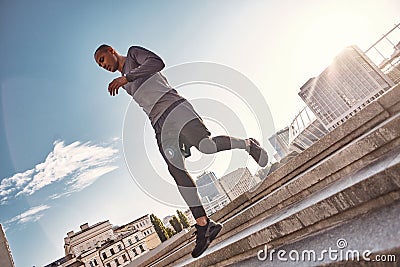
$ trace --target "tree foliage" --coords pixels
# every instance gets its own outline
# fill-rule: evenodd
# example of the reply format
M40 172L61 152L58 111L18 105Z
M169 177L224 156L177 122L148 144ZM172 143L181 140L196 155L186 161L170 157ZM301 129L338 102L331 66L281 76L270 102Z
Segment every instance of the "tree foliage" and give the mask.
M159 237L161 241L162 242L166 241L170 236L166 228L162 222L158 217L153 214L151 214L150 217L152 223L155 229L155 230Z
M167 227L166 226L166 230L170 238L171 237L176 234L175 233L172 229L171 229Z
M183 229L183 228L181 223L175 215L169 220L169 221L171 225L174 229L176 232L177 233L181 232Z
M177 210L178 217L180 222L181 222L183 228L189 228L190 226L188 219L181 211Z

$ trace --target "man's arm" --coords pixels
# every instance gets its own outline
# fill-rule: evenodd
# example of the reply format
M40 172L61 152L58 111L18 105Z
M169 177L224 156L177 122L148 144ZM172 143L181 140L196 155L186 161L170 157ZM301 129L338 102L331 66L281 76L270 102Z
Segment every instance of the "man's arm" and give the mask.
M136 46L134 46L129 49L127 57L131 58L138 63L139 66L129 71L126 75L128 82L131 82L138 78L147 77L153 74L162 70L165 66L164 62L159 56L152 52L144 48Z
M160 71L166 66L160 57L154 53L144 48L136 46L132 46L128 51L127 57L129 57L135 61L139 66L131 70L125 76L119 77L113 80L109 85L108 90L110 95L114 96L118 93L118 89L122 86L139 78L148 77Z
M109 94L112 96L114 96L119 93L118 92L119 88L127 84L128 82L127 78L125 76L121 76L121 77L116 78L110 83L109 84L108 88Z

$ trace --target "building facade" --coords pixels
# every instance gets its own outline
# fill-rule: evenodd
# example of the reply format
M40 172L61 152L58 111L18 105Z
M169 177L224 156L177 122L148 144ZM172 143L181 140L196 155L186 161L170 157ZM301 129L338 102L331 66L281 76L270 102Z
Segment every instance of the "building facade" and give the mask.
M161 241L155 231L153 224L151 222L150 217L149 215L145 215L123 226L114 229L114 233L129 233L133 231L137 231L141 232L145 239L146 245L147 248L151 250L152 249L156 247L160 244L161 244Z
M395 84L356 46L351 46L346 48L334 59L333 63L329 66L317 77L309 79L301 88L299 95L327 129L331 130L341 124L372 101L391 88Z
M0 225L0 266L3 267L13 267L15 266L14 263L9 245L4 231L1 224Z
M207 198L202 198L202 203L208 217L209 216L210 216L230 203L231 201L227 195L225 194L221 194L217 197L216 197L211 201L206 197Z
M73 254L76 257L87 251L100 246L108 241L114 239L114 235L111 223L108 221L104 221L89 227L89 223L82 224L80 227L80 231L77 232L71 231L67 233L67 237L64 238L64 245L65 255Z
M289 144L289 127L285 127L285 128L279 131L274 134L268 139L270 143L276 152L276 154L274 154L274 158L278 161L279 161L284 158L290 153Z
M111 267L124 266L146 253L157 246L161 243L150 220L150 216L146 215L138 219L122 226L117 226L113 227L109 221L100 222L91 226L87 223L80 226L80 232L69 231L64 239L65 256L46 266L47 267L59 266L66 267Z
M98 255L100 255L102 266L109 267L124 266L128 264L132 261L139 257L143 254L149 251L146 245L145 237L144 237L143 233L135 229L133 232L125 234L120 234L119 237L106 243L101 247L89 255L82 255L83 261L85 262L85 266L89 266L91 267L98 266L95 261Z
M314 143L324 136L328 131L324 125L320 122L311 110L308 107L304 107L296 116L290 125L289 130L289 151L295 151L300 153L309 147Z
M219 182L224 192L228 197L231 202L245 192L249 191L253 187L261 181L258 177L252 176L250 172L247 167L243 168L240 168L232 172L227 174L219 179Z
M215 172L204 172L202 175L198 176L196 180L196 184L198 191L199 194L201 198L207 198L210 202L214 199L219 197L221 193L223 193L218 182L218 179L214 173Z

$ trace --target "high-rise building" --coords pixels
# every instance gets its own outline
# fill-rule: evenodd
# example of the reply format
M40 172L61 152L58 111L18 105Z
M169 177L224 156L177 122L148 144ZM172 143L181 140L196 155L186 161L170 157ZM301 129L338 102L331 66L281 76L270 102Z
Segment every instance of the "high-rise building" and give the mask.
M231 201L227 195L228 194L223 193L216 197L211 201L206 197L201 199L201 201L206 212L207 216L210 216L216 212L224 207L231 202Z
M286 127L284 129L280 130L274 134L268 139L270 143L277 153L274 155L275 159L279 161L285 157L290 153L289 144L289 129L290 128Z
M327 129L331 130L345 121L372 101L391 88L395 84L356 46L351 46L344 49L324 71L317 77L309 79L301 88L299 95Z
M322 123L318 120L313 112L307 107L306 107L300 111L292 122L289 128L289 135L290 151L295 151L300 153L309 147L314 143L324 136L328 131Z
M1 223L0 225L0 266L3 267L14 267L14 264L7 238L6 239L5 231L4 233Z
M217 181L218 181L217 177L216 176L213 172L204 172L203 174L197 177L196 183L198 191L199 195L200 194L201 198L208 198L210 202L211 201L222 193L222 191Z
M197 189L200 195L201 201L205 210L207 215L209 216L226 206L230 201L223 190L218 179L214 173L215 172L205 172L198 177L196 181Z
M227 174L219 179L219 183L230 200L231 201L238 197L245 192L249 191L253 187L261 180L257 176L252 176L250 172L247 167L245 168L240 168L232 172Z

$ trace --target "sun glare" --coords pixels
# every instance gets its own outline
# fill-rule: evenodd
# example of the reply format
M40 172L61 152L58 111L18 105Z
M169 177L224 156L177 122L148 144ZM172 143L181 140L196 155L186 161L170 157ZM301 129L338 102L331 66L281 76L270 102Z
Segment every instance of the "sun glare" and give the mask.
M362 12L358 13L354 11L355 7L345 7L339 5L332 6L319 14L315 14L309 18L308 25L303 30L301 40L297 46L298 51L297 55L302 58L300 62L309 63L315 73L316 74L322 70L324 66L327 66L338 53L344 48L351 45L359 45L365 37L366 31L371 29L368 26L369 22L366 14Z

